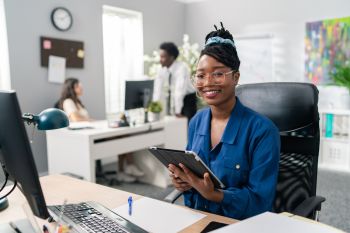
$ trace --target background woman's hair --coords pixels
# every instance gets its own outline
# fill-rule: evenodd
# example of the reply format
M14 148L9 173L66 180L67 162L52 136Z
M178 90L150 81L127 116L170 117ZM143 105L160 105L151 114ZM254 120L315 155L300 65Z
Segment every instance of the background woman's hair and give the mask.
M240 61L237 53L236 48L229 44L215 43L205 46L205 47L201 52L200 57L204 55L206 55L210 56L214 58L221 63L231 68L236 71L239 71ZM229 39L233 41L234 42L232 34L227 30L223 27L222 22L221 24L221 29L217 29L217 28L214 24L214 26L216 30L211 32L206 36L205 41L206 43L209 38L214 37L220 37L224 39Z
M81 105L83 108L84 106L76 94L74 88L75 90L75 86L79 84L79 80L75 78L67 78L64 83L59 102L59 108L62 109L63 109L63 104L64 100L69 98L72 99L76 106Z

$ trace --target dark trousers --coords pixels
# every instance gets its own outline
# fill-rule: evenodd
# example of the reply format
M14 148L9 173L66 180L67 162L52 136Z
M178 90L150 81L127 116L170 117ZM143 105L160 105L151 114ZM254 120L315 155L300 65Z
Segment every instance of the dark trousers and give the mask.
M190 93L192 94L187 94L184 98L184 104L182 109L181 114L187 117L188 118L188 122L190 121L192 117L196 114L197 108L197 98L195 93Z

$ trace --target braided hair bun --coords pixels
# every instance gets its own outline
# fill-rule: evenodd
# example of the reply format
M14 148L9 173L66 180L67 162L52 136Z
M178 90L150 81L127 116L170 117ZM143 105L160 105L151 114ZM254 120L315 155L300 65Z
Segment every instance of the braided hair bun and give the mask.
M215 30L211 32L206 36L205 41L206 45L205 48L201 51L200 58L204 55L206 55L210 56L214 58L221 63L231 68L236 71L239 71L240 61L237 54L236 47L233 45L234 43L233 37L231 33L227 30L226 30L223 25L221 21L220 23L221 25L221 29L218 29L216 25L214 25ZM216 38L214 37L219 37L223 39L227 39L232 41L233 43L222 43L218 42L218 43L207 43L210 38Z

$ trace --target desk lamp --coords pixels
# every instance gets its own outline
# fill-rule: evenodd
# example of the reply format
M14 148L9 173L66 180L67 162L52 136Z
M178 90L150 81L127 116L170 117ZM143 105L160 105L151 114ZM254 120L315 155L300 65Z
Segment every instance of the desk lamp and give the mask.
M38 130L48 130L57 129L61 128L66 127L69 125L69 121L67 115L61 110L54 108L50 108L43 111L38 115L34 115L30 113L25 113L22 115L22 119L29 125L33 123L33 124L37 126Z
M38 130L49 130L63 128L68 126L69 125L69 121L67 116L64 111L54 108L49 108L36 115L29 113L25 113L22 115L22 119L29 125L33 123L35 127L36 125ZM8 201L6 197L0 197L0 211L8 207ZM0 191L4 188L6 184L8 179L8 175L6 173L5 175L5 182L1 188L0 186ZM6 196L10 194L9 192Z

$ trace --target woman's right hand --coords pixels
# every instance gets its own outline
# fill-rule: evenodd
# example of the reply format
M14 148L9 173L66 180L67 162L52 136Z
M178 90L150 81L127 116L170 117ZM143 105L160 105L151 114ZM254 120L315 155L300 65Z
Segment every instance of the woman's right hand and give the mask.
M174 174L174 169L179 169L172 165L172 164L168 166L169 173L170 171L169 176L171 177L172 181L173 184L176 189L182 192L186 191L192 188L187 182L183 181L180 177L176 177Z

